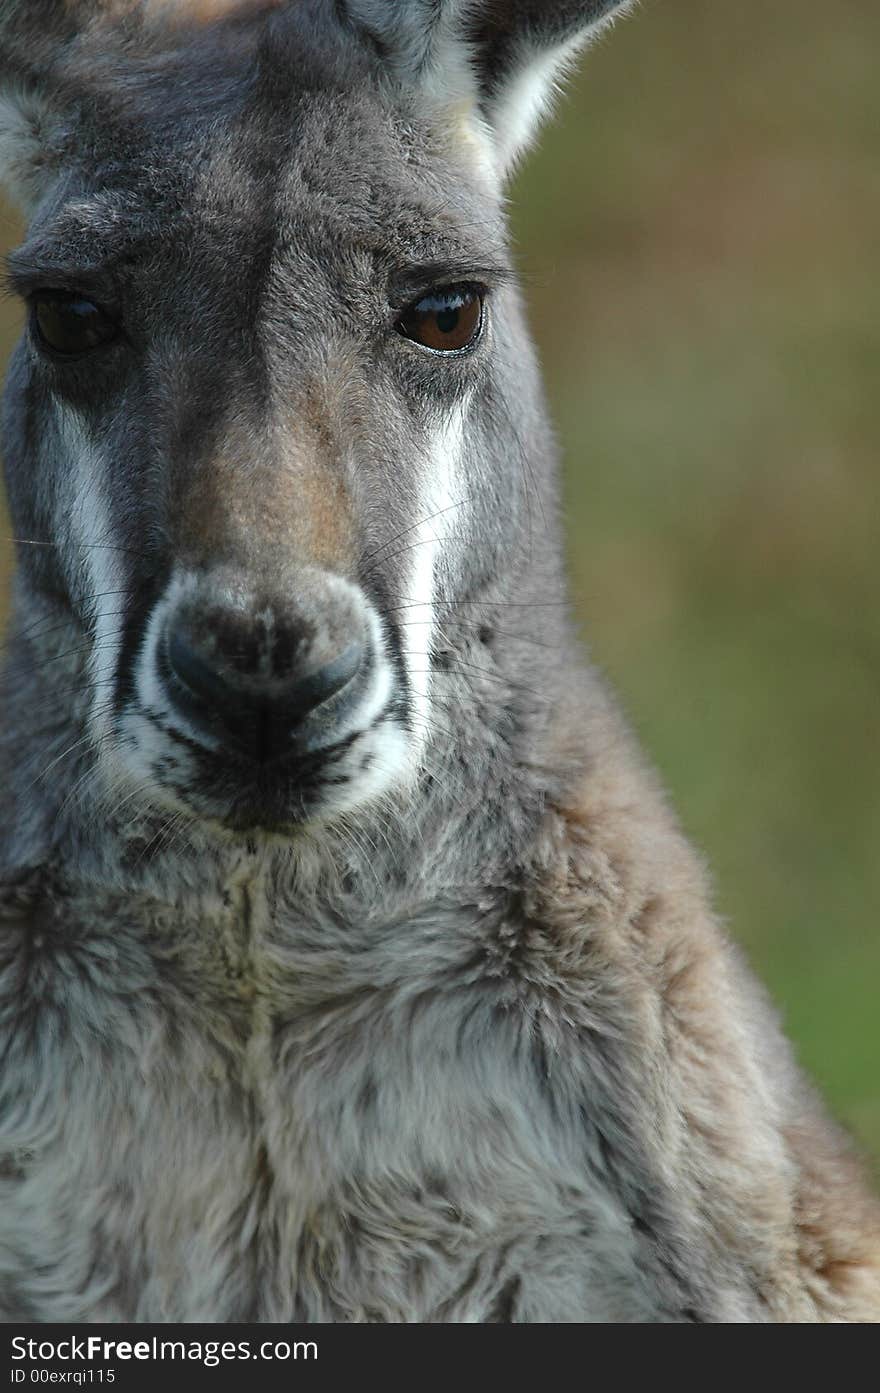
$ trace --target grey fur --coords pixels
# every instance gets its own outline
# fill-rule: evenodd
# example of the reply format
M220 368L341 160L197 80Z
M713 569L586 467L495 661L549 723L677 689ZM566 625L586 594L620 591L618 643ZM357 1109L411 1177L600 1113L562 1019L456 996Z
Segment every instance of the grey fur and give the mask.
M18 288L70 286L120 308L127 341L77 366L49 364L25 338L9 369L4 450L20 560L3 692L6 815L0 859L0 1311L7 1320L669 1321L865 1319L880 1316L880 1219L847 1147L799 1077L762 996L712 918L704 876L599 680L580 655L564 602L553 446L507 248L500 178L523 141L553 72L608 7L594 4L284 3L218 18L207 4L175 26L129 6L0 5L4 113L0 150L32 221L10 268ZM224 625L305 626L317 651L331 651L348 625L373 636L377 708L340 754L258 788L230 751L194 740L155 680L158 617L214 607ZM475 351L442 362L396 334L394 312L426 284L414 267L489 286L487 330ZM522 128L508 141L500 116L513 102Z

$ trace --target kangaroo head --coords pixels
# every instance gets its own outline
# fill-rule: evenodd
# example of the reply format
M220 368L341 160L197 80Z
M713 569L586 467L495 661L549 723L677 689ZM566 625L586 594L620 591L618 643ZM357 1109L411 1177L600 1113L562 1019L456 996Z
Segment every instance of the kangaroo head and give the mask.
M432 680L442 607L502 585L525 564L530 487L542 458L523 468L542 430L534 370L509 266L503 206L504 179L532 132L560 67L614 7L612 0L178 0L98 4L89 0L23 0L0 9L0 170L30 218L25 244L10 257L10 282L28 305L28 326L12 362L5 400L5 454L10 507L21 546L21 591L57 608L75 636L89 693L87 737L108 781L149 802L236 827L286 827L357 807L411 778L432 728Z

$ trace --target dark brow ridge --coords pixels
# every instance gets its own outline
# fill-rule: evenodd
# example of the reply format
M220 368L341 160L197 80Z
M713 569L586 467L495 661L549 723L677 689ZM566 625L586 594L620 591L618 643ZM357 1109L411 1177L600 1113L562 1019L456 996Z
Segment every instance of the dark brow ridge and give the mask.
M104 260L80 265L45 254L42 249L31 251L25 246L6 258L6 287L11 293L23 296L48 288L93 294L99 300L113 296L112 272L114 264L136 255L136 244L134 238L122 249L118 249ZM478 259L455 258L412 264L394 269L388 277L388 294L392 304L403 305L410 299L435 287L475 282L486 285L490 289L515 281L518 275L509 264L484 263Z
M48 262L11 264L8 258L4 280L6 292L24 298L42 290L55 290L87 295L100 302L108 303L116 297L112 278L106 267L72 267L68 262L63 265Z
M517 280L517 272L508 264L486 263L476 259L453 258L413 264L393 270L388 277L389 298L394 302L403 302L420 292L424 292L434 287L449 286L473 282L485 284L489 289Z
M110 284L116 267L149 253L164 234L160 225L141 220L129 228L121 227L118 221L110 228L86 235L82 228L70 228L64 222L9 253L5 261L6 287L14 293L25 295L42 287L76 290L97 290Z

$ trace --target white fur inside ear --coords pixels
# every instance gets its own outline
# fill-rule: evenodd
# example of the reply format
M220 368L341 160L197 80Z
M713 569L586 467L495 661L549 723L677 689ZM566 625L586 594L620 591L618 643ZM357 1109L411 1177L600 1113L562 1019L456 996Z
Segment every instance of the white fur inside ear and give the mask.
M567 75L584 49L634 6L635 0L619 0L615 8L567 40L547 49L534 49L524 42L511 65L507 81L498 87L487 107L487 120L493 134L498 164L503 176L508 174L518 158L527 148L543 120L549 113Z
M0 92L0 179L14 200L25 210L31 209L42 191L50 161L50 148L48 139L49 113L47 105L34 93L13 87Z
M610 8L597 19L595 13L605 7L582 0L580 27L577 7L566 23L560 18L558 42L551 43L539 34L552 32L552 23L540 24L533 33L515 6L500 27L510 30L503 75L494 78L492 92L482 97L480 42L467 39L468 21L476 21L486 0L345 0L349 14L386 47L390 70L402 81L414 85L476 161L482 172L491 177L505 177L532 139L543 117L548 113L562 80L582 49L635 4L637 0L605 0ZM546 1L552 21L553 0ZM517 26L523 31L516 43ZM572 10L555 0L560 9Z
M550 50L531 55L523 54L522 62L514 71L506 84L496 93L487 109L487 119L493 133L497 161L503 174L508 173L518 158L527 148L544 118L549 114L566 72L574 63L585 42L584 36L578 36Z

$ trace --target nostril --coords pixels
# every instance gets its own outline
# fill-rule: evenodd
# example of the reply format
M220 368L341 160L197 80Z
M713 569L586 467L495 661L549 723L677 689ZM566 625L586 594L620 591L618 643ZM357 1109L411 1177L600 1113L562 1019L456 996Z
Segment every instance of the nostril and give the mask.
M177 624L166 630L163 665L170 697L196 726L216 736L221 733L251 758L263 761L284 756L301 736L308 747L321 744L338 724L343 710L339 701L334 701L366 666L366 646L360 641L349 644L341 653L320 667L290 671L286 681L256 674L250 664L245 672L212 654L201 653L184 625ZM315 712L316 727L314 721L303 731L306 720Z
M360 669L366 652L362 643L353 643L340 655L319 669L306 673L288 687L279 703L292 722L301 720L317 707L328 701L345 687L353 679Z
M175 628L168 633L166 650L168 665L173 675L188 694L208 706L225 706L235 694L225 676L197 653L180 631Z

